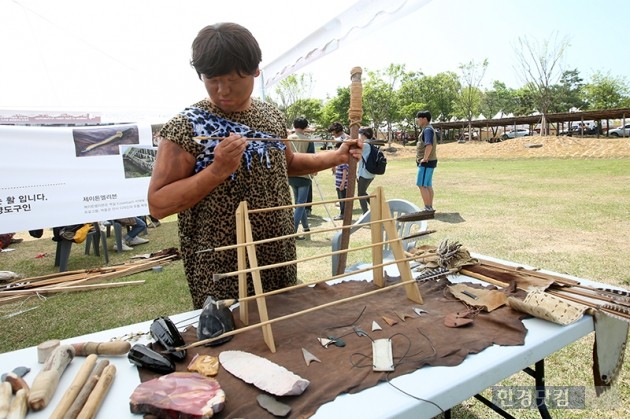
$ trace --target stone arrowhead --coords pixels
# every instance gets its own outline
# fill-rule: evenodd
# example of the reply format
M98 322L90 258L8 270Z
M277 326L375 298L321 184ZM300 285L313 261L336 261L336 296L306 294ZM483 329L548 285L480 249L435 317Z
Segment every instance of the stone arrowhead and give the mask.
M395 312L396 315L404 322L407 317L410 317L411 319L411 316L405 313Z
M291 407L278 401L273 397L266 394L259 394L257 397L258 404L273 415L279 417L283 417L288 415L291 411Z
M423 314L427 314L429 313L425 310L415 307L414 306L413 311L419 316L421 316Z
M383 320L387 323L388 323L388 325L392 326L398 323L398 321L385 316L382 316Z
M324 338L317 338L320 343L323 347L327 348L329 344L333 343L334 342L330 339Z
M321 364L321 360L304 348L302 348L303 355L307 366L309 366L311 362L315 361L316 362L320 362Z

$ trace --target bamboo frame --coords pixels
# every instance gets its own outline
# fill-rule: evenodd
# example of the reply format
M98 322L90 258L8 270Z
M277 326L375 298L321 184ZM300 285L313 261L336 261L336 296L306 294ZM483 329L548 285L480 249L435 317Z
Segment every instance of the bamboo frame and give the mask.
M258 265L256 254L255 245L251 244L254 241L250 222L247 210L247 201L242 201L239 206L240 210L240 216L237 216L237 224L241 224L240 230L244 232L239 238L244 239L248 245L246 246L249 265L255 269ZM259 315L261 322L265 322L269 320L265 297L260 297L259 295L263 293L263 289L260 271L257 270L252 273L252 279L255 293L258 297L256 299ZM271 324L263 325L263 339L273 354L276 351ZM239 281L239 296L243 295L247 296L247 286ZM241 319L244 324L248 324L249 319L241 315Z
M383 192L382 187L378 187L371 201L372 221L368 224L374 224L378 227L371 229L372 241L370 245L352 249L348 248L322 255L267 265L259 266L256 254L256 244L263 241L254 241L249 215L258 210L249 210L246 200L241 202L236 211L236 246L223 246L220 250L237 249L237 271L215 274L213 280L238 275L238 291L240 307L240 319L246 327L219 336L224 337L261 326L263 333L263 339L273 354L276 350L271 323L351 300L347 298L274 319L269 319L266 301L267 296L284 292L312 284L303 284L264 293L260 271L298 263L304 261L339 254L343 254L371 246L373 259L371 268L364 269L374 271L374 283L384 291L396 286L404 285L407 298L422 305L423 300L416 282L412 277L409 263L414 257L406 257L401 240L397 235L395 217L383 219L382 214L392 214ZM383 275L383 267L388 264L383 263L383 243L390 243L395 259L391 264L396 263L401 275L401 282L385 287ZM260 322L253 325L249 325L249 303L256 299ZM247 296L247 273L251 274L255 295ZM372 295L373 291L351 297L351 299ZM193 344L198 346L212 341L212 338ZM382 229L386 231L388 241L382 241ZM288 235L273 238L277 240L293 236ZM325 278L315 283L328 281L333 278ZM342 277L342 273L334 277ZM275 207L276 210L283 207Z

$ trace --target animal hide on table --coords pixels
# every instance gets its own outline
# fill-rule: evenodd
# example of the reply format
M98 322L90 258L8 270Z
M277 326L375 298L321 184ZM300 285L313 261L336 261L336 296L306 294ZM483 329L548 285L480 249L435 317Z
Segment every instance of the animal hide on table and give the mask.
M626 321L612 317L600 311L595 311L594 315L595 323L595 340L593 350L593 368L595 389L598 396L608 389L616 379L623 365L625 349L628 338L629 328L630 324Z
M388 377L392 378L412 372L425 365L454 366L460 364L468 354L477 353L494 344L505 346L522 345L527 332L521 320L521 314L505 306L488 313L479 313L472 325L456 329L448 329L442 322L448 313L464 309L465 305L454 298L446 288L450 283L446 280L419 284L425 302L421 307L407 299L403 287L397 287L385 292L333 306L273 324L273 332L277 352L272 354L264 342L261 330L252 330L235 335L231 341L216 347L196 347L188 350L187 360L177 364L177 369L183 371L196 353L218 356L222 351L233 350L246 351L263 357L310 381L308 389L299 396L278 397L278 401L291 406L290 417L307 417L315 413L319 406L333 400L341 393L356 393L377 384L385 379L386 373L372 371L372 340L354 333L351 323L358 318L355 324L373 339L392 338L395 369ZM372 282L350 281L327 287L304 288L266 298L270 318L275 318L318 305L378 289ZM261 391L233 376L222 368L216 377L226 394L226 403L223 411L217 414L216 418L273 417L258 405L256 398ZM343 335L345 347L330 345L325 349L316 338ZM396 313L406 315L404 320L390 326L381 321L382 317L399 318ZM196 331L191 327L182 334L187 344L196 341ZM306 365L302 348L306 349L321 361ZM157 374L139 368L141 381L155 378ZM257 311L253 303L249 310L251 323L258 322ZM382 330L372 331L371 325L375 320L384 325ZM236 329L244 327L235 311ZM419 315L414 312L413 307L420 307L427 312ZM416 354L401 363L401 357L406 354Z

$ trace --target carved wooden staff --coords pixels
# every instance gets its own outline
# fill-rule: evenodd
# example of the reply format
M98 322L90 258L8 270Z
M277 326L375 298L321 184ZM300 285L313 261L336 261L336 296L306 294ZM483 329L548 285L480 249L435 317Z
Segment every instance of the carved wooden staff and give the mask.
M358 138L358 132L362 117L362 85L361 83L362 67L354 67L351 71L350 102L349 114L350 126L350 138L354 139ZM355 193L356 175L356 169L357 163L354 158L349 158L348 183L346 194L347 197L353 197ZM351 224L354 201L350 201L345 204L343 222L344 226ZM340 255L336 272L339 275L345 271L347 259L347 252ZM350 232L347 228L342 231L340 249L347 249L349 245Z

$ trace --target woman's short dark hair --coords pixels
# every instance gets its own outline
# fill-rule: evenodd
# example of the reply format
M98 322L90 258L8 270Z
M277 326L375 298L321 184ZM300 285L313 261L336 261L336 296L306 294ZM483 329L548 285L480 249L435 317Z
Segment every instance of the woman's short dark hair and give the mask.
M207 26L199 32L192 45L192 56L190 63L195 69L199 77L203 75L209 78L228 74L235 70L241 76L254 75L262 59L262 54L258 43L249 30L238 24L226 22Z
M418 111L416 115L416 118L420 118L422 117L427 118L427 119L430 123L431 119L431 114L429 111L425 110L426 111Z
M369 127L361 127L358 131L359 134L361 134L365 135L368 139L372 139L374 134L373 131L373 129Z
M296 128L301 129L305 129L307 128L309 124L308 120L304 117L297 117L293 122L293 127Z

